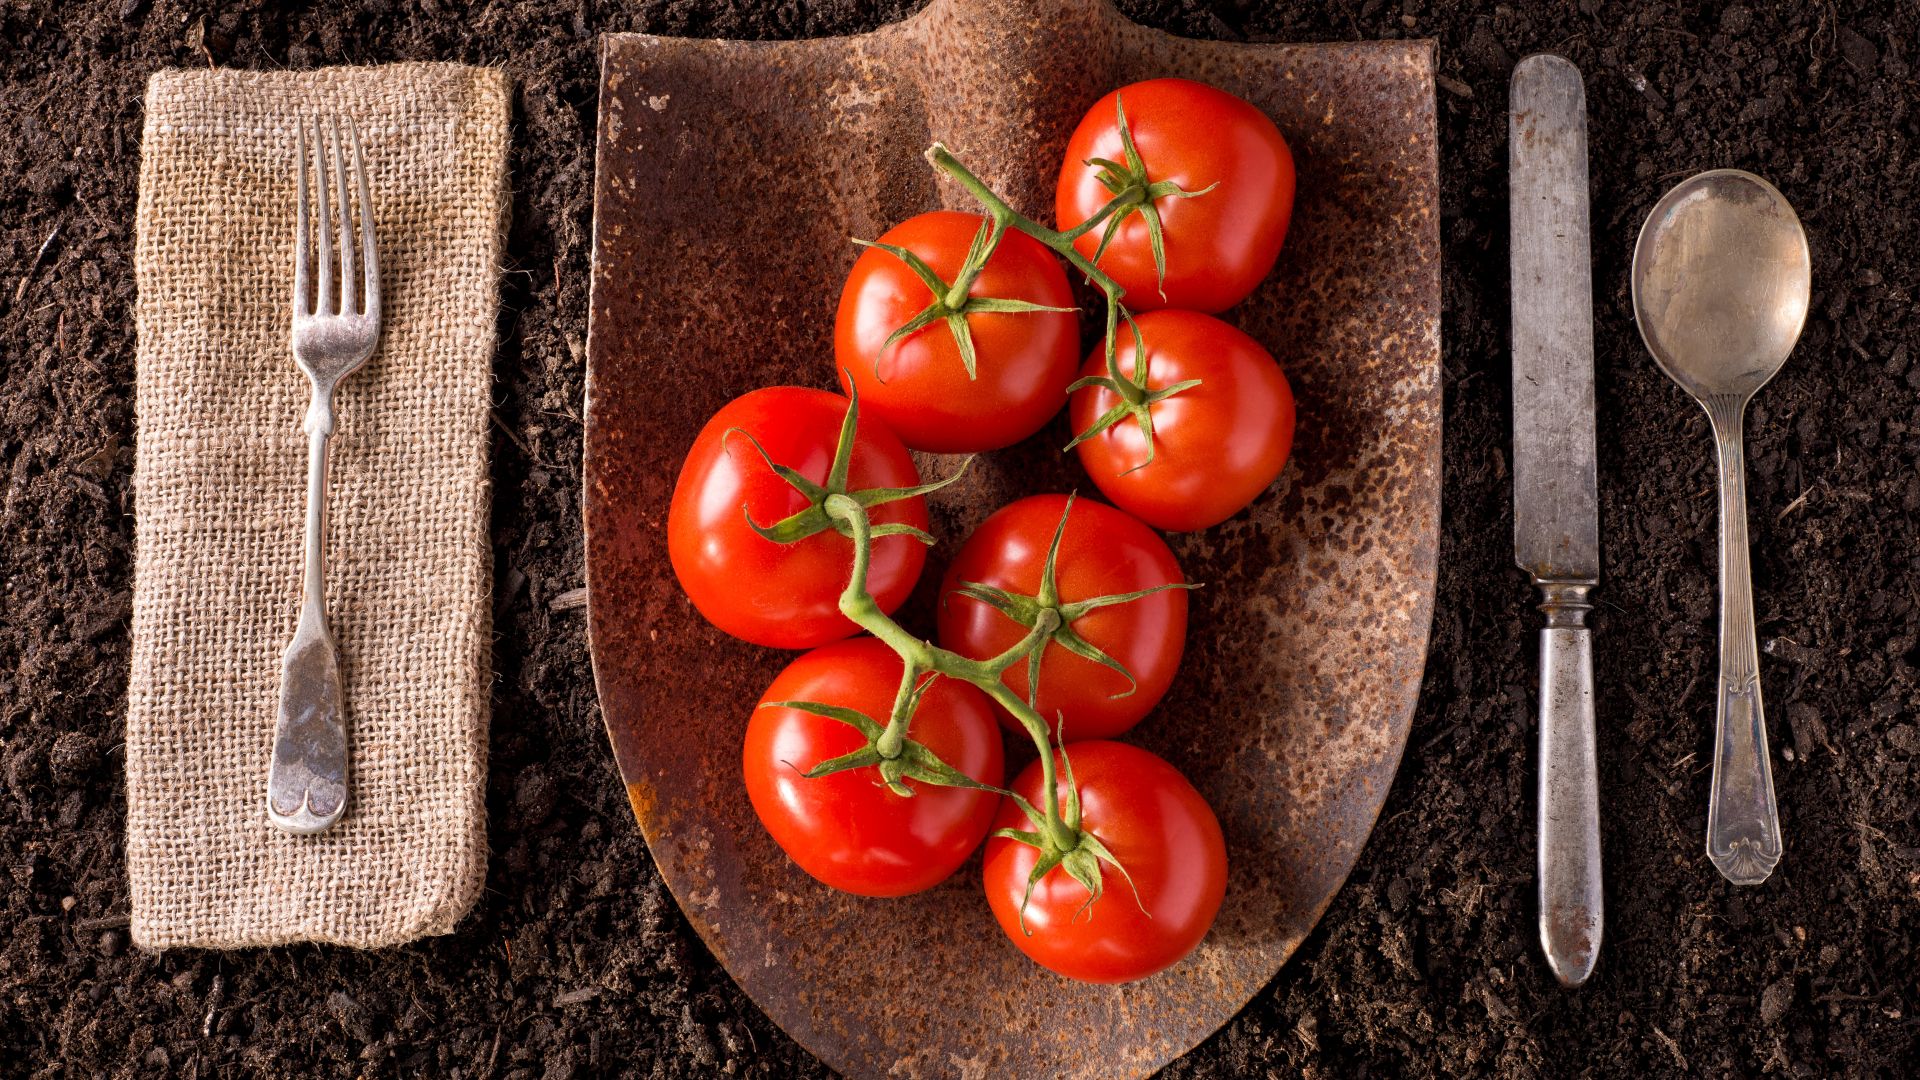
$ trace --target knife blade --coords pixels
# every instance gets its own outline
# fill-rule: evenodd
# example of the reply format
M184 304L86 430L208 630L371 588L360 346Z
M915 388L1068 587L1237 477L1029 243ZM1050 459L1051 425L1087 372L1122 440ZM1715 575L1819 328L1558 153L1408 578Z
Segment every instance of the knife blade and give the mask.
M1513 452L1516 562L1531 575L1541 597L1538 815L1537 820L1540 941L1550 967L1563 985L1578 986L1591 974L1599 953L1603 922L1591 642L1586 617L1599 574L1586 113L1582 76L1571 62L1554 54L1534 54L1517 64L1510 85L1510 184Z

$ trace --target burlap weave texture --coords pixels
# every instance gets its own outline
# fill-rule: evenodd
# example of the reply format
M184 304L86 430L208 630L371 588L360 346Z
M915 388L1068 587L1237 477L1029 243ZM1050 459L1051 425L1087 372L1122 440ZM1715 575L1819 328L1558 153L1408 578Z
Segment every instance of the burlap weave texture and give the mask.
M128 847L134 941L145 947L241 947L311 940L371 948L449 931L478 895L487 863L484 800L489 693L491 559L488 535L488 408L500 257L507 208L508 84L503 72L446 63L297 72L177 71L157 73L148 86L137 226L136 561L127 737ZM295 213L295 123L332 114L356 121L371 181L383 290L383 336L372 360L340 386L335 405L327 575L329 619L340 649L351 745L349 807L340 823L317 837L286 836L268 825L263 802L282 654L299 610L306 443L300 424L310 393L287 348Z

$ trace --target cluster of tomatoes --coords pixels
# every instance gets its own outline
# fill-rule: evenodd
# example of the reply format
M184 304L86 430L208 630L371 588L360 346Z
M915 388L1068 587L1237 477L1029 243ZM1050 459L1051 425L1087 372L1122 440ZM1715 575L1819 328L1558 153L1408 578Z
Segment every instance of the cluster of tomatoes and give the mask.
M1013 943L1043 965L1073 978L1114 983L1144 977L1185 957L1210 928L1225 892L1226 852L1218 819L1192 784L1165 760L1114 739L1144 719L1172 686L1184 648L1189 586L1159 530L1205 529L1246 507L1280 475L1292 446L1293 397L1280 368L1257 342L1214 316L1250 295L1275 262L1292 212L1294 173L1289 147L1267 116L1239 98L1193 81L1162 79L1127 86L1095 103L1069 141L1050 229L1018 214L937 144L928 159L982 201L985 214L922 213L866 244L843 289L834 332L843 395L799 386L758 389L725 405L698 435L677 480L668 522L671 564L694 605L721 630L754 644L806 651L777 676L748 721L743 757L747 792L763 824L795 863L825 884L865 896L900 896L948 878L983 842L986 899ZM1110 505L1066 495L1033 495L1000 508L969 537L944 575L934 644L892 620L925 567L928 492L909 450L977 454L1029 438L1065 406L1076 433L1071 448ZM1106 332L1083 362L1075 303L1063 259L1107 296ZM1001 725L1034 741L1039 758L1005 787Z

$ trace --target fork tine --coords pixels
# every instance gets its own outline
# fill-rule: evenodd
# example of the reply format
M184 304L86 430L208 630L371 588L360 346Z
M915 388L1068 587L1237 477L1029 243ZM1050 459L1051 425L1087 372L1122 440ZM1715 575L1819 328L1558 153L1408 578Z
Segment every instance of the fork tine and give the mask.
M380 314L380 297L376 238L373 221L367 174L357 133L357 127L350 116L347 123L353 147L353 170L356 176L361 215L361 250L364 267L364 312L377 321Z
M355 288L354 243L350 227L351 217L350 209L351 193L345 173L344 149L335 120L330 117L327 124L330 154L338 195L336 206L340 249L340 313L344 315L356 315Z
M325 136L316 118L313 125L315 139L314 162L317 197L315 204L315 219L318 248L318 285L315 308L319 315L335 314L332 291L333 257L329 226L330 203L327 170Z
M308 257L309 207L307 175L305 125L303 121L296 127L297 149L295 167L297 182L297 215L295 257L296 263L293 290L293 314L297 317L309 315L312 310L308 307L309 283Z

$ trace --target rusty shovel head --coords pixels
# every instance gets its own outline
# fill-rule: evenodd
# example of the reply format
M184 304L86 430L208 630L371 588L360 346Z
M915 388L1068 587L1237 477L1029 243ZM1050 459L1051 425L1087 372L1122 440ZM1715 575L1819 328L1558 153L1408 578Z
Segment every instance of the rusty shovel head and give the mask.
M1308 932L1350 870L1389 791L1418 693L1432 608L1440 509L1439 220L1432 44L1227 45L1183 40L1132 25L1100 0L938 0L912 19L857 37L770 44L611 35L603 43L588 390L586 512L592 653L613 750L658 868L695 928L742 987L792 1036L848 1075L1144 1075L1203 1040L1266 984ZM1086 108L1115 86L1169 74L1202 80L1253 101L1279 124L1297 157L1299 192L1287 247L1269 280L1228 318L1262 342L1289 373L1301 417L1292 466L1251 509L1208 531L1170 538L1194 592L1186 659L1172 693L1129 738L1177 764L1207 796L1223 823L1232 868L1217 925L1194 954L1167 972L1125 987L1078 985L1032 964L1003 938L982 896L977 861L931 892L887 902L825 889L791 864L756 821L741 780L740 736L758 696L791 656L733 641L706 623L683 596L667 562L665 523L675 473L697 430L729 398L771 383L831 386L834 307L860 238L935 206L972 209L963 190L936 181L921 152L941 139L1018 208L1047 220L1064 140ZM1038 491L1091 490L1058 422L1032 441L982 458L965 480L931 500L940 547L903 619L927 631L938 568L975 524L1008 500ZM944 474L952 463L922 458L923 470Z

